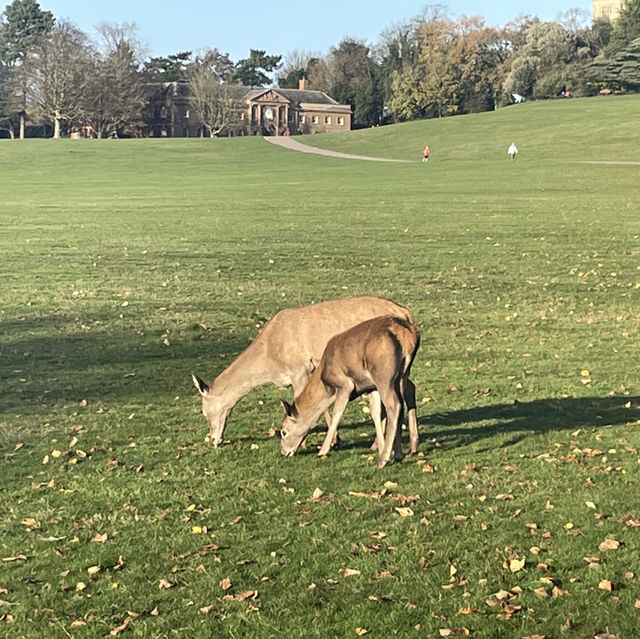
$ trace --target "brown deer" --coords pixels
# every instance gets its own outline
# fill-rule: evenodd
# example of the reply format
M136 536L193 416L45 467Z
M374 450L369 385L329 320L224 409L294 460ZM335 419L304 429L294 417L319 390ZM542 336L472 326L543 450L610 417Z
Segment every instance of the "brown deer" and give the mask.
M293 404L282 401L286 413L281 426L281 453L288 456L293 454L321 415L333 404L333 413L327 436L317 455L328 455L331 440L335 435L339 422L349 401L362 394L377 390L386 413L386 434L376 422L376 438L379 455L378 467L383 467L389 459L393 445L395 460L403 458L400 442L403 401L410 407L415 407L415 388L408 378L420 341L419 331L411 321L393 316L384 316L365 321L331 338L317 367L304 390L294 400ZM417 421L415 425L417 447Z
M294 392L294 397L302 391L321 358L327 343L333 336L369 319L384 315L392 315L413 322L412 314L408 309L389 300L373 297L358 297L328 301L298 308L282 310L266 323L254 341L209 385L193 374L193 381L202 397L202 411L208 422L211 442L217 447L222 441L227 419L231 410L245 395L258 386L271 383L283 388L291 386ZM371 413L375 423L380 421L380 412L374 396ZM414 406L415 438L417 447L417 423Z

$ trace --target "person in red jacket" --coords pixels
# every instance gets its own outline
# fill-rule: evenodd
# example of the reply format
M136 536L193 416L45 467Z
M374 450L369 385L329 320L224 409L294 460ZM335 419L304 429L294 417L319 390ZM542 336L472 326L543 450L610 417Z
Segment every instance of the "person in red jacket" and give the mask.
M422 161L427 163L430 156L430 150L428 145L426 145L423 150L423 157Z

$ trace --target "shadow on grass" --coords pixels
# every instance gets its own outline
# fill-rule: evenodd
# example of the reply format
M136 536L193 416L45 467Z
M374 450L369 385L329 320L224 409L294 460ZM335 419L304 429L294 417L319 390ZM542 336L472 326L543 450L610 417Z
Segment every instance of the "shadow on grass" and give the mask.
M438 447L446 450L468 445L499 435L508 436L498 445L503 448L516 444L531 434L565 430L589 429L627 424L640 421L640 398L624 397L587 397L579 398L539 399L526 402L517 401L512 404L499 404L461 409L419 417L420 435L420 450L427 451L433 447L433 442L437 442ZM364 438L343 444L344 448L359 449L368 449L374 437L373 425L369 422L342 423L339 430L347 437L349 432L371 432L371 438ZM315 454L318 448L312 445L300 453ZM321 426L317 426L315 432L324 430ZM408 443L403 442L405 450Z
M585 429L626 424L640 419L639 402L638 398L622 397L592 397L571 398L539 399L526 402L516 401L512 404L498 404L457 410L420 417L421 433L425 439L432 439L444 444L467 444L498 434L508 434L513 436L501 446L511 445L522 439L527 434L553 431Z
M160 395L172 396L193 391L190 373L194 371L206 379L211 379L227 366L250 342L246 337L227 335L219 341L199 325L189 325L170 335L166 343L163 328L146 328L142 332L131 326L116 327L103 325L84 329L76 316L51 315L13 319L0 323L0 376L3 380L0 390L0 413L18 412L22 414L36 414L53 405L74 404L83 400L94 403L112 403L130 400L151 403Z

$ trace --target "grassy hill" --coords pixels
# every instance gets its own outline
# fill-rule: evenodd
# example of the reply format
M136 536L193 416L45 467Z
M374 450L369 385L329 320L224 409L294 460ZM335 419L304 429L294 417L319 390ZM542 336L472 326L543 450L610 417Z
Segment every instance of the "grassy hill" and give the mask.
M401 164L344 160L287 151L257 139L202 140L0 141L0 466L0 623L15 637L189 636L242 637L456 636L497 637L635 635L638 618L640 503L637 490L640 384L640 226L637 165L579 164L581 160L640 161L637 96L522 104L491 113L303 139L342 151L417 161ZM272 430L282 419L278 399L290 394L268 386L250 393L232 412L224 446L214 451L204 441L206 429L190 373L212 380L254 337L264 321L282 308L363 293L390 297L412 308L423 337L412 375L419 393L420 455L377 472L369 446L374 434L363 402L352 402L339 432L347 445L321 461L313 455L323 436L317 432L294 458L281 459ZM514 138L521 152L511 164L505 150ZM434 150L428 166L418 161L425 142Z
M483 161L503 158L511 140L516 140L520 151L532 158L563 161L586 160L617 160L640 161L640 151L632 141L640 121L640 95L619 97L600 97L587 99L544 101L515 105L492 112L434 120L426 120L341 134L313 136L308 143L322 148L401 159L419 159L421 148L428 143L439 161Z

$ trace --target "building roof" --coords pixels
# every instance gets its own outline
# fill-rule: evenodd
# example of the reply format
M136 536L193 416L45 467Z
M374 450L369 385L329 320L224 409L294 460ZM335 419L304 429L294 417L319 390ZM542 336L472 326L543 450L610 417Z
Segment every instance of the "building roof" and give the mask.
M285 89L277 87L248 87L236 84L228 84L227 88L234 98L248 102L257 100L263 95L272 91L283 97L287 101L305 109L317 108L324 111L351 112L351 106L339 103L324 92L315 90ZM155 83L149 89L174 97L188 98L190 93L189 82L181 81Z

